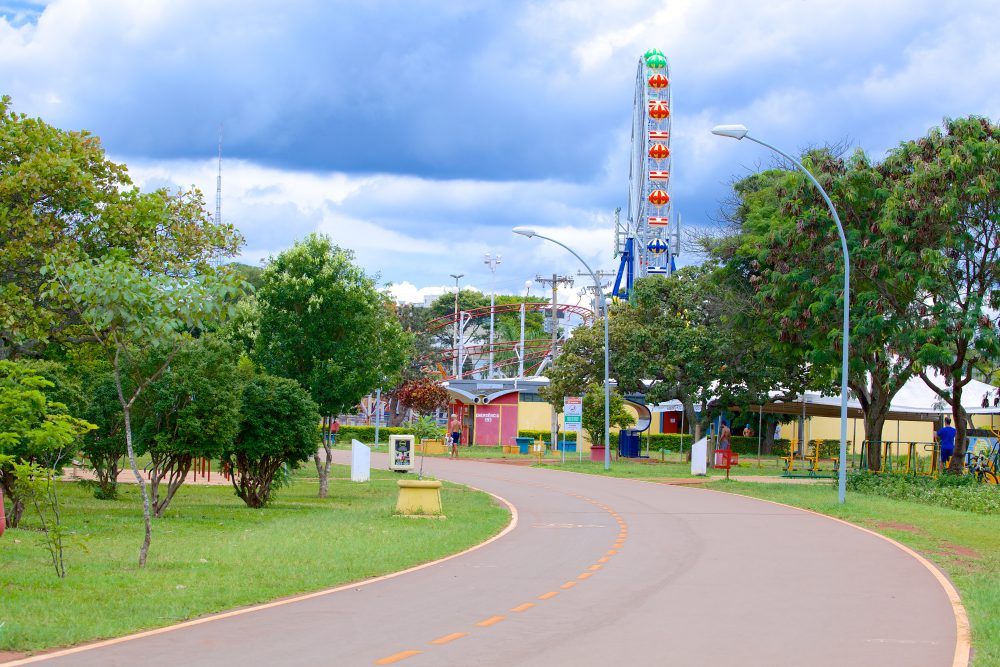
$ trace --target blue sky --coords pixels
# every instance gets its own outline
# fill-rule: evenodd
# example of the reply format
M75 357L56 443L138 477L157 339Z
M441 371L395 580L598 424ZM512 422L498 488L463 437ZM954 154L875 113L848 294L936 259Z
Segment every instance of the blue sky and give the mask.
M15 109L69 129L91 129L143 187L197 185L214 211L217 127L224 128L223 220L236 224L247 238L243 261L255 263L314 230L329 234L408 298L452 284L449 273L465 273L461 284L490 289L485 251L504 255L495 280L500 290L517 291L536 273L577 272L576 261L554 246L512 235L512 225L533 225L577 248L594 266L612 270L613 210L626 205L635 65L646 48L659 47L670 58L673 92L673 199L688 231L711 225L730 181L771 161L762 148L709 135L715 123L743 122L762 138L789 150L843 141L878 157L898 142L922 135L945 116L978 115L1000 118L1000 3L989 1L773 1L575 2L310 1L76 0L45 3L0 1L0 92L13 96Z

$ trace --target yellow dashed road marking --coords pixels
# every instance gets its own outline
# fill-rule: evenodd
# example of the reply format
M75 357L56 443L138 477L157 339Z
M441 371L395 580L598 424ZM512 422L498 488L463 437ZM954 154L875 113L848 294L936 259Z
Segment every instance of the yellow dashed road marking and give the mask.
M554 597L558 595L560 593L557 591L550 591L538 597L539 600L547 600Z
M505 616L493 616L475 624L479 627L488 627L496 624L505 620Z
M607 552L606 551L606 555L614 555L618 553L618 550L616 549L612 549Z
M467 636L468 633L462 632L456 632L439 638L431 641L430 643L438 645L445 644L450 642L461 638Z
M534 603L525 603L511 609L512 612L523 612L535 606Z
M406 659L421 653L421 651L411 650L407 650L381 659L374 662L377 665L383 665L392 664Z
M588 569L592 571L595 571L601 569L602 566L598 564L597 564L590 566Z
M561 585L562 590L563 589L568 589L576 585L577 582L573 581L569 581Z
M588 572L587 573L583 573L577 576L578 579L586 579L592 576L592 573Z
M599 558L597 562L600 563L605 563L609 561L610 559L610 557L606 556Z

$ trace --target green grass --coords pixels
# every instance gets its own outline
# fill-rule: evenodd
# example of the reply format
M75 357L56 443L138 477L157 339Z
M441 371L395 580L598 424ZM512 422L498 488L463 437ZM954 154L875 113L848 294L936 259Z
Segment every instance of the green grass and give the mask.
M488 495L446 483L441 496L447 520L410 520L393 516L398 474L373 469L370 484L351 484L347 466L335 466L331 473L330 498L318 500L314 469L308 464L298 471L291 486L280 490L273 505L263 510L248 510L229 487L183 486L169 507L166 518L154 520L152 543L146 568L138 569L137 558L143 532L138 487L123 484L119 501L98 501L78 484L64 483L60 488L66 528L75 532L88 551L74 548L67 552L67 578L59 580L38 540L34 519L28 513L22 528L7 531L0 541L0 650L27 651L73 644L171 624L201 615L370 578L458 552L499 532L509 522L509 512Z
M685 461L682 455L675 453L667 454L662 460L659 454L654 452L649 459L642 462L627 460L612 460L610 470L605 470L603 461L591 461L585 458L581 462L576 453L567 453L565 463L560 461L544 462L534 467L539 467L606 476L639 479L680 478L691 478L690 463ZM742 475L763 476L777 476L782 472L777 458L763 458L761 467L757 466L756 458L750 459L743 459L740 465L731 469L730 476L737 477ZM708 468L708 478L725 477L725 471Z
M836 488L828 484L810 485L745 483L720 481L712 484L712 488L775 501L837 517L882 533L918 551L945 571L958 590L970 619L975 656L973 664L982 667L1000 664L1000 524L995 517L917 503L849 492L846 505L838 505Z

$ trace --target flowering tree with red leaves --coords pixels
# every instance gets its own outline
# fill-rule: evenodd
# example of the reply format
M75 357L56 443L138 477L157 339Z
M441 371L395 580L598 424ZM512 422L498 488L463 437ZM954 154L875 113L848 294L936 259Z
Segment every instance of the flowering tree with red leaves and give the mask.
M448 395L446 390L429 377L420 377L403 383L393 392L396 399L404 406L422 415L433 413L439 409L445 409L448 404Z

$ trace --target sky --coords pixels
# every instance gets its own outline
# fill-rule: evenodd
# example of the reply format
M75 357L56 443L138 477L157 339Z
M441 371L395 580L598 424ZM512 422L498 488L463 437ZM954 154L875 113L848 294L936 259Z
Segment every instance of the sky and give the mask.
M111 159L127 164L133 181L143 189L199 187L214 213L220 125L223 144L222 218L247 237L240 261L259 264L313 231L327 234L404 301L444 292L461 273L460 286L518 294L535 275L576 274L583 266L555 244L511 234L512 226L528 225L573 247L594 269L617 270L613 255L614 209L627 207L633 95L637 62L645 50L658 47L669 58L673 96L671 197L684 235L715 226L732 181L773 163L765 148L709 134L716 123L744 123L754 135L791 152L829 143L863 149L876 159L900 142L921 136L946 117L977 115L1000 119L1000 4L993 0L834 0L518 1L164 0L0 0L0 93L12 96L14 109L66 129L86 129L99 136ZM482 258L486 252L503 257L494 278ZM574 303L585 278L559 298ZM684 254L680 265L700 259Z

